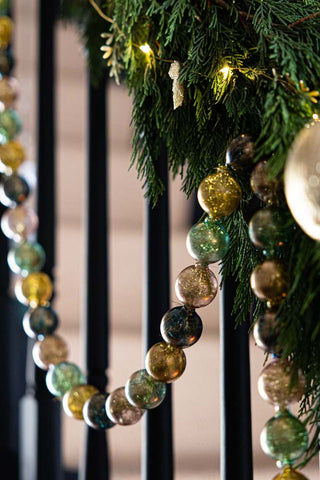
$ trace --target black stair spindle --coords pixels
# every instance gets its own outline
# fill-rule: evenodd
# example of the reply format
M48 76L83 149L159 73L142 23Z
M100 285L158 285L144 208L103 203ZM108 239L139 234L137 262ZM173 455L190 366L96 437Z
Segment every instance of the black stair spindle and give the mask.
M158 174L165 186L165 192L159 199L157 204L154 208L147 200L146 211L146 235L147 241L145 283L146 287L144 325L144 337L147 351L155 343L163 340L160 334L160 322L163 315L169 308L170 286L169 251L168 168L167 148L163 147L156 166ZM167 383L167 392L165 400L155 409L146 412L144 421L145 429L142 450L142 479L147 480L173 480L174 474L172 420L172 394L171 385Z

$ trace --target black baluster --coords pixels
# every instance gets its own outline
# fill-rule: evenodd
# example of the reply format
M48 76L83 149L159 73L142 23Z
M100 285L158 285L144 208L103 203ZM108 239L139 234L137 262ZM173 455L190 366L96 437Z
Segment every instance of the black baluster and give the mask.
M89 134L88 143L88 195L87 206L88 210L87 221L87 275L86 282L87 286L86 307L86 354L87 382L96 386L100 391L104 393L107 383L106 371L108 367L109 306L108 297L108 225L107 216L108 212L107 177L107 132L106 109L106 81L104 77L98 86L94 86L89 82L88 130ZM86 440L84 462L80 470L80 480L109 480L109 460L106 431L98 431L88 427L86 433Z
M163 340L160 334L160 323L162 316L169 308L170 283L169 256L169 223L168 200L168 178L167 153L164 146L156 166L158 175L162 180L166 189L165 194L161 196L154 209L147 201L146 210L146 224L147 246L146 277L145 281L146 295L144 326L145 345L147 350L155 343ZM167 383L167 393L164 402L156 409L146 412L145 425L145 435L142 448L142 479L147 480L172 480L174 475L173 456L172 413L172 396L171 385Z

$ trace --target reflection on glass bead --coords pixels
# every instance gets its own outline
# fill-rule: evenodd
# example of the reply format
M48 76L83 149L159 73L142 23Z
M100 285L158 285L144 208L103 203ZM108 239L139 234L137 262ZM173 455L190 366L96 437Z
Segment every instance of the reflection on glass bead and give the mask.
M105 406L107 415L111 421L121 426L132 425L138 422L141 418L145 410L134 406L129 403L125 395L124 387L119 387L110 394L107 399Z
M305 379L300 369L298 371L295 379L292 363L278 359L265 366L261 373L258 382L258 389L262 398L272 404L278 407L285 407L294 402L298 402L301 398L304 392L305 384Z
M197 308L203 307L211 303L217 294L218 286L218 282L216 277L210 269L203 265L200 264L187 267L179 273L175 283L175 291L178 298L181 302L190 307Z
M20 142L13 140L4 144L0 144L0 160L1 162L0 169L2 173L8 173L15 172L19 167L25 159L25 153L23 148Z
M261 160L263 161L258 162L252 172L250 181L251 187L256 196L266 203L271 204L275 204L279 203L279 199L283 196L283 185L281 181L277 178L269 178L269 174L268 171L269 165L266 160Z
M17 80L13 77L12 76L0 75L0 100L4 105L6 109L12 106L18 95L19 88L19 84Z
M272 305L275 305L284 300L287 294L289 285L288 273L284 264L279 259L269 259L256 266L251 274L250 280L250 284L254 294L262 301L268 302Z
M18 242L25 238L36 230L38 226L38 216L34 210L24 205L20 205L13 209L9 209L2 215L1 220L1 228L4 234L9 238L14 240Z
M295 470L290 467L287 468L286 467L283 473L280 473L273 478L273 480L308 480L306 477L296 470Z
M106 413L105 405L109 394L105 393L96 393L89 398L85 403L82 410L84 420L87 425L92 428L99 430L103 430L111 428L115 426L115 423L110 420Z
M0 50L0 72L1 72L5 75L9 74L9 72L13 69L14 63L12 53L7 50ZM0 4L0 9L1 7L1 2Z
M241 188L237 182L229 173L227 167L218 167L216 172L206 177L201 183L198 189L198 201L202 209L210 215L215 221L229 215L238 208L241 198Z
M58 325L58 318L56 312L50 307L39 306L37 307L28 309L23 318L23 328L26 334L31 338L40 338L46 335L52 334L56 329Z
M254 143L254 138L250 135L243 134L233 139L228 148L226 152L226 165L230 167L235 171L241 173L245 173L252 170L254 164L253 162L255 154Z
M20 274L24 276L29 273L39 271L43 266L45 262L45 251L39 243L35 242L30 242L26 241L16 247L11 249L8 254L8 263L11 270L15 273Z
M5 48L6 50L10 42L13 28L13 23L9 17L7 16L0 16L0 49L4 50Z
M4 179L0 186L0 200L3 205L11 207L15 206L15 204L19 204L24 202L28 198L30 191L29 187L26 181L20 175L14 174L9 176Z
M9 139L11 140L18 134L19 134L22 128L22 122L21 118L16 110L9 108L11 109L5 109L4 111L0 112L0 129L3 129Z
M59 335L54 334L50 335L46 335L43 340L39 340L34 344L32 352L34 362L40 369L47 370L51 364L56 364L67 360L68 356L68 347L66 342Z
M171 382L179 378L184 372L186 365L186 357L182 349L171 345L165 342L159 342L152 346L147 353L145 360L145 367L149 375L162 382Z
M46 274L42 272L32 272L27 277L17 280L15 287L15 293L18 300L22 303L28 303L32 306L39 305L45 305L47 301L51 298L52 294L52 283L50 277Z
M279 333L279 319L277 316L277 310L268 309L255 323L253 331L253 334L256 344L265 351L271 353L277 353L280 347L277 346L277 341Z
M72 387L78 385L85 383L85 378L79 367L73 363L69 362L62 362L50 367L46 375L46 384L48 389L54 396L61 397Z
M143 369L133 373L128 380L125 386L125 394L127 399L133 406L145 409L152 409L161 404L165 397L166 393L166 384L157 380L149 375L145 369Z
M95 394L98 393L98 389L92 385L84 384L86 385L78 385L74 386L65 393L62 401L64 412L70 417L81 420L83 419L83 407L86 401Z
M204 222L199 222L192 227L188 233L186 243L188 253L195 259L202 263L208 264L216 262L222 259L228 251L229 243L229 237L228 233L221 223L213 221L210 217L207 217Z
M277 460L280 467L286 465L290 465L304 454L308 446L308 434L306 429L302 423L287 410L278 412L275 416L268 421L261 432L260 440L261 446L265 454Z
M264 249L269 253L273 252L275 248L280 247L287 241L293 224L292 219L289 214L271 206L269 206L259 210L254 214L249 223L249 237L253 244L258 248Z
M161 335L164 340L172 346L184 348L189 347L195 344L201 336L203 327L201 319L194 310L194 309L183 306L173 308L166 312L162 319L160 326Z

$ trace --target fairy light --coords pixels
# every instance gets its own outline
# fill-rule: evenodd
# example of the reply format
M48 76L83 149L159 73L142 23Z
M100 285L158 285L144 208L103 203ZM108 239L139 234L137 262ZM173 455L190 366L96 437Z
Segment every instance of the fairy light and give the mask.
M315 113L315 114L312 115L312 119L315 121L319 122L320 120L319 115Z
M145 53L146 54L150 54L152 51L149 45L148 44L144 44L139 47L141 51Z
M218 72L223 74L223 78L226 79L227 79L228 76L232 73L232 69L228 66L226 66L219 70L220 71Z

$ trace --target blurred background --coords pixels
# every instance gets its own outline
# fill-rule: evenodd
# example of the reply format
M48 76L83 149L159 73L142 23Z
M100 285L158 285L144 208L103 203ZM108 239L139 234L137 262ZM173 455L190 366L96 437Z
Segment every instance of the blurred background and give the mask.
M70 26L59 24L57 31L57 102L56 106L57 122L57 239L56 294L54 306L60 317L59 332L70 344L70 360L84 367L83 317L84 310L86 169L86 93L87 83L85 58L78 32ZM122 386L133 371L142 368L144 355L141 337L141 320L143 313L144 251L144 194L134 167L129 170L131 151L131 102L125 86L117 86L111 81L108 96L109 134L110 267L111 328L110 382L109 390ZM219 480L219 297L213 303L199 312L204 323L204 332L199 342L187 352L187 368L183 376L174 385L174 436L176 480ZM24 125L20 139L28 154L28 160L23 168L30 179L34 175L37 72L37 3L33 0L16 0L15 5L14 51L16 60L15 75L20 83L21 93L17 106ZM174 291L174 279L182 269L193 263L185 248L185 238L190 225L192 203L180 190L181 184L179 178L170 182L171 223L171 306L178 304ZM255 480L271 479L278 473L274 462L262 453L259 443L259 435L264 424L273 414L273 409L258 396L256 383L264 361L264 354L251 340L252 412ZM129 427L116 427L108 433L114 480L135 480L139 478L142 423ZM84 446L84 424L63 414L63 457L66 468L76 471ZM318 461L316 458L303 472L311 480L319 478ZM218 276L218 266L214 266L214 271Z

